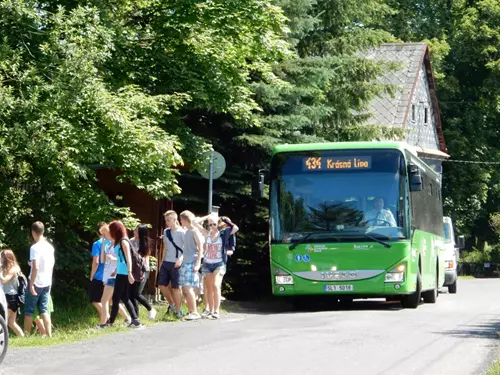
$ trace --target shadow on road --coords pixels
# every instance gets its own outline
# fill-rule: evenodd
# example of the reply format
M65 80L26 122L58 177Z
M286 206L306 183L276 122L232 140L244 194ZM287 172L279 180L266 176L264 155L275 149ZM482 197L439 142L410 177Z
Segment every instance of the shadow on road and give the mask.
M359 300L338 302L330 300L323 300L317 298L303 301L299 304L294 304L289 301L280 299L260 301L224 301L222 307L226 310L233 313L242 313L258 315L284 314L305 313L311 313L329 311L388 311L386 312L400 311L402 308L400 302L388 302L384 300Z
M447 335L454 336L462 338L500 338L500 317L499 313L494 315L485 315L484 320L478 323L474 324L467 324L458 326L456 329L445 331L435 332L442 335Z

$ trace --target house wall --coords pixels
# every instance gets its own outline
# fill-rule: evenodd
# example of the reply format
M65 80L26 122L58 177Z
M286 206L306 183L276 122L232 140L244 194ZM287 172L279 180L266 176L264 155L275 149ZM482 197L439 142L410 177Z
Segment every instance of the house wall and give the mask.
M412 97L408 115L406 121L406 142L414 146L418 146L427 149L440 150L439 140L437 135L436 126L436 120L429 90L427 73L424 64L421 65L418 80ZM422 156L422 159L438 173L442 173L442 161Z
M412 97L408 115L406 121L405 127L406 133L406 142L412 145L422 147L428 149L439 150L440 148L436 128L436 121L430 96L430 92L427 79L427 74L423 63L419 73L418 80ZM427 111L427 122L425 122L426 114Z
M151 249L151 255L158 259L159 266L164 256L163 242L161 236L163 232L164 224L163 213L172 207L172 202L166 199L157 200L130 184L117 182L116 178L119 174L119 171L107 169L97 170L98 187L105 192L110 200L123 207L130 207L131 211L135 213L137 217L142 223L151 225L149 233L152 244ZM152 294L155 285L157 273L151 272L147 287L148 291Z

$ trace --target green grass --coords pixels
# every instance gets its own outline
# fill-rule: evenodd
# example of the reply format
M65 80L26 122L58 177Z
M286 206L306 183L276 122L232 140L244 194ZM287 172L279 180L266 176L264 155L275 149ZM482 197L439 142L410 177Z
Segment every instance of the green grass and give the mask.
M53 329L53 338L43 338L37 333L25 338L17 337L11 332L9 339L9 346L13 348L45 346L50 346L96 338L100 336L129 330L120 315L115 322L115 327L102 330L98 330L94 327L99 323L97 312L93 306L86 302L85 305L78 309L72 308L59 308L55 305L55 310L52 315ZM166 315L168 304L154 305L158 313L155 321L149 321L147 318L147 312L141 305L140 310L140 317L141 321L144 325L149 326L162 322L177 322L178 320L172 315ZM204 307L201 305L197 307L202 311ZM22 325L21 316L17 321ZM186 307L182 306L185 313Z
M491 365L486 375L500 375L500 360L497 360Z
M475 277L473 276L458 276L458 279L462 279L460 280L467 279L475 279Z

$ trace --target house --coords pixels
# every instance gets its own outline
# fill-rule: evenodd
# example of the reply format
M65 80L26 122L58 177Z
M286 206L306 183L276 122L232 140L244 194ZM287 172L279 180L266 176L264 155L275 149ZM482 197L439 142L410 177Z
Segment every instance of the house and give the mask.
M394 71L387 72L378 78L379 83L392 85L395 89L394 95L386 94L371 100L368 111L371 116L367 121L367 125L381 125L402 129L404 134L404 141L415 147L419 156L438 173L442 173L442 163L449 157L444 139L437 98L435 82L430 60L428 46L424 43L387 43L369 51L365 54L366 58L387 62L396 63L397 67Z
M108 197L112 201L118 206L123 207L130 207L131 211L135 213L137 217L141 222L150 226L149 234L151 245L151 255L158 260L158 270L151 271L147 287L147 291L152 295L155 294L155 285L158 271L164 256L162 236L165 225L163 217L163 213L168 210L173 208L173 204L171 200L165 199L156 200L150 195L131 184L126 182L119 182L117 179L121 171L110 168L101 168L96 170L97 185Z

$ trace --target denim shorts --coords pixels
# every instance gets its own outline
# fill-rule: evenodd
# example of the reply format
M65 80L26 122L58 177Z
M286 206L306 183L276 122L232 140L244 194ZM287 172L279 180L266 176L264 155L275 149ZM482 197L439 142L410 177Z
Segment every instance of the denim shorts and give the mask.
M36 286L33 286L37 294L36 296L32 295L29 286L26 290L25 305L25 309L24 314L27 316L33 316L37 307L40 314L48 313L49 297L51 286L41 288Z
M224 276L226 272L226 266L224 262L218 262L213 264L207 263L203 263L202 267L202 271L203 275L206 275L218 271L219 275Z
M104 286L112 287L116 286L115 285L116 278L108 278L106 282L105 281Z

